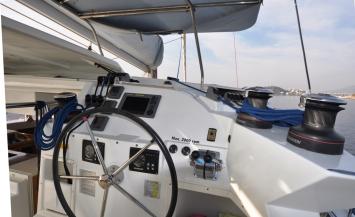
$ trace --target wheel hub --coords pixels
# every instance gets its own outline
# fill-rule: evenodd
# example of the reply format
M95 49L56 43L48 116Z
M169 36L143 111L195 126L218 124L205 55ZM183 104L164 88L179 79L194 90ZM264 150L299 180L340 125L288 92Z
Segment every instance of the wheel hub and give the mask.
M123 171L115 176L111 174L115 171L120 167L116 165L111 165L108 169L109 175L104 174L99 177L98 183L103 189L107 189L108 188L113 184L119 184L123 181L124 177Z

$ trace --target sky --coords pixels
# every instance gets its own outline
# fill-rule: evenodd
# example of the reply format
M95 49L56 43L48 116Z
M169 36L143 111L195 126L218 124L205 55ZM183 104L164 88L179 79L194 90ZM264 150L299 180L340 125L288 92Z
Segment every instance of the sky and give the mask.
M286 88L307 88L307 84L300 41L298 33L296 14L293 0L266 0L261 8L257 22L254 26L246 30L236 33L237 65L237 73L236 73L234 49L234 33L219 33L199 34L205 72L205 82L235 87L253 86L277 85ZM335 90L348 86L355 86L355 5L354 0L298 0L298 4L304 39L312 88L315 91ZM180 40L165 44L165 52L162 65L158 69L158 77L176 76L177 72L180 47ZM193 82L200 82L200 77L197 55L194 42L193 35L188 35L187 44L187 80ZM165 42L178 37L177 35L163 37ZM180 73L180 79L184 80L183 73Z
M255 25L248 29L237 33L230 32L226 33L209 33L199 34L205 73L205 83L213 83L232 87L261 86L275 85L285 88L296 88L307 89L307 84L300 41L298 33L296 15L293 0L265 0ZM355 0L298 0L299 9L302 26L311 82L313 90L319 92L339 89L349 86L355 86ZM158 70L158 78L164 78L171 76L176 77L178 69L181 43L180 39L175 41L165 44L163 61ZM187 34L187 81L200 83L200 72L193 34ZM121 60L116 59L127 72L134 76L145 76L145 73ZM36 16L21 6L13 0L4 0L3 3L32 16ZM2 6L2 13L24 22L25 18ZM164 43L181 36L175 34L163 37ZM51 31L29 21L25 21L45 31ZM183 70L181 66L179 79L185 80ZM235 59L234 38L235 37L237 55ZM84 46L88 46L90 42L83 40ZM70 35L77 40L81 37ZM65 28L59 30L65 33ZM110 58L110 54L104 53Z

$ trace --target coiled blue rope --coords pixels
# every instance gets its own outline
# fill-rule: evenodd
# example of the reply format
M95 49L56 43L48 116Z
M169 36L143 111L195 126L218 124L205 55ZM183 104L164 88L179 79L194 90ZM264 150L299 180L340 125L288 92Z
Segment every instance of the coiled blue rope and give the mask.
M252 107L248 101L249 100L244 100L243 105L239 110L239 112L246 113L260 120L271 122L275 125L283 127L289 127L302 124L304 112L302 110L294 109L279 109L267 108L263 109Z
M84 107L79 104L78 104L76 100L69 101L64 107L60 108L61 107L56 107L45 114L38 123L35 129L34 137L35 143L38 149L44 150L48 150L52 149L55 145L55 143L58 138L60 134L65 121L69 114L75 111L82 111ZM54 120L51 135L46 135L44 131L45 126L52 117L54 114ZM80 107L79 109L77 108Z
M278 126L285 127L289 127L302 124L304 112L302 110L294 109L278 109L268 108L268 107L264 109L256 108L251 105L247 99L243 100L243 104L240 108L235 106L229 101L222 97L217 98L223 103L231 107L236 110L237 113L245 113L250 115L260 120L271 122L274 124Z

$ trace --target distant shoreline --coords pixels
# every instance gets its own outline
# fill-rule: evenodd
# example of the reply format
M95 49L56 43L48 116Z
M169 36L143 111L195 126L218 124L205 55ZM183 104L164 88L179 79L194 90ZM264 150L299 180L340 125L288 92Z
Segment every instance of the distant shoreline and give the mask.
M300 96L306 93L306 91L302 89L294 88L292 88L284 89L278 86L266 86L265 88L272 90L275 96ZM322 93L327 93L333 95L334 95L340 98L350 100L355 100L355 95L354 90L350 91L341 91L333 92L325 91Z
M355 100L355 95L351 95L353 96L347 96L339 97L343 99L348 99Z
M342 99L351 100L355 100L355 94L351 95L341 95L333 94L336 96ZM298 94L291 94L293 95L289 94L274 94L274 96L290 96L299 97L302 95Z

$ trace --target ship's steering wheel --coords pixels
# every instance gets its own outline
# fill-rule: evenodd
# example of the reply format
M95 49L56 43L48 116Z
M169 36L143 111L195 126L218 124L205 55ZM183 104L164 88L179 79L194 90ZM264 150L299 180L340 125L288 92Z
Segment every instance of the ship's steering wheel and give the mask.
M103 217L105 212L106 202L109 188L113 186L147 213L151 216L157 216L125 190L114 180L119 174L139 157L143 152L145 150L153 144L156 143L159 147L165 158L170 172L171 180L172 193L171 195L169 208L165 217L172 217L176 206L178 189L176 172L174 164L169 152L161 138L146 122L132 114L112 108L98 107L100 108L91 109L83 112L73 118L62 131L56 143L53 154L53 177L55 189L59 200L68 217L75 217L74 213L68 204L64 196L59 179L86 180L93 180L98 181L99 185L104 189L104 196L101 208L100 216ZM142 148L119 167L115 168L113 172L109 172L105 164L102 156L88 121L88 117L96 113L114 114L128 119L143 128L152 138L151 142ZM67 133L76 126L81 121L83 121L87 128L96 154L105 174L98 176L76 176L72 175L66 176L58 174L58 158L62 143L66 137Z

